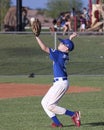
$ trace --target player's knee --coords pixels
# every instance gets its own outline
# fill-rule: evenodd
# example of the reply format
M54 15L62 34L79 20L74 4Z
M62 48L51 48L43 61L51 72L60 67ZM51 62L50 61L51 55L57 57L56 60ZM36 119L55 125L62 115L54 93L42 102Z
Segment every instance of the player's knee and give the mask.
M43 107L44 107L46 103L43 98L41 101L42 108Z
M46 109L46 108L50 111L54 111L52 110L56 107L55 106L54 104L47 104L45 100L44 101L44 97L41 102L42 107Z
M55 105L48 105L47 107L49 111L53 111L53 110L55 107Z

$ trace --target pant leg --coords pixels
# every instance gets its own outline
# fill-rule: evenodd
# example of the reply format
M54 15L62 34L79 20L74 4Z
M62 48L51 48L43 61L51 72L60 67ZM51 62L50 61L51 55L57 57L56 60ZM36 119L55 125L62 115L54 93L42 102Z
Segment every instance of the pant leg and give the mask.
M66 109L62 107L58 106L57 105L59 101L63 96L69 87L69 84L67 80L63 80L65 81L56 81L53 85L48 91L44 97L43 98L41 103L45 111L49 117L52 117L56 115L54 114L65 114Z

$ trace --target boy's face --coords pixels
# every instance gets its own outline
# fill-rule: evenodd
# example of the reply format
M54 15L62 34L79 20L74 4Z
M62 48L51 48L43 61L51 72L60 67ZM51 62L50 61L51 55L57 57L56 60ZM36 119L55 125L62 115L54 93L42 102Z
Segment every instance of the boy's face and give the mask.
M69 50L67 46L66 46L62 43L61 42L58 46L58 50L62 51L63 52L69 52Z

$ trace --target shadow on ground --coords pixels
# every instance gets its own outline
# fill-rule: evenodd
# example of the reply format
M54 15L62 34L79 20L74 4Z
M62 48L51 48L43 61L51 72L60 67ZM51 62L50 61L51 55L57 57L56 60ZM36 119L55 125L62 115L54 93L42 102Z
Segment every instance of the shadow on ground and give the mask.
M91 123L87 123L83 124L82 122L81 126L84 126L89 127L87 126L93 127L100 126L104 126L104 122L95 122ZM64 125L64 127L72 127L76 125L74 125Z

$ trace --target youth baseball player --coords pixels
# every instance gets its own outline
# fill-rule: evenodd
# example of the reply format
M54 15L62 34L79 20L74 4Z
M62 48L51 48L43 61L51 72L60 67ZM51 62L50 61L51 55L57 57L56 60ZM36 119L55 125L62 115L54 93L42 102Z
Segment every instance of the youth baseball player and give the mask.
M53 62L53 69L54 79L53 84L50 88L46 94L43 98L41 102L42 105L44 110L47 114L52 120L53 123L50 125L53 127L63 127L63 125L59 120L57 117L57 114L61 115L65 115L70 116L72 120L78 128L81 124L80 117L80 112L77 111L75 112L65 108L58 106L58 103L63 96L66 92L68 90L69 86L68 76L66 70L66 64L69 59L69 52L71 52L74 48L74 42L73 44L72 39L76 37L77 35L76 33L72 33L74 34L70 35L68 39L59 39L60 43L59 42L58 48L59 49L55 50L46 46L43 42L39 37L40 36L35 36L37 41L37 42L42 50L47 53L48 53L50 58Z

